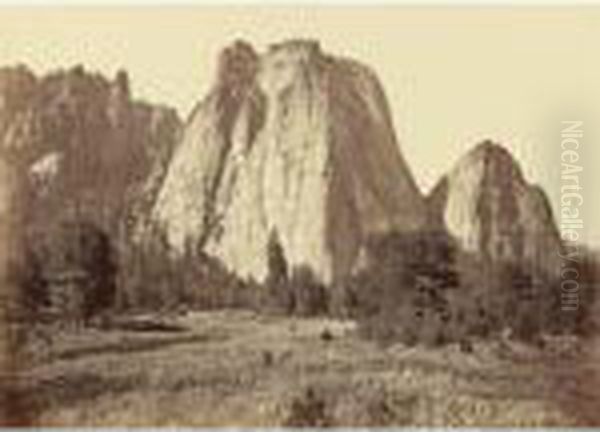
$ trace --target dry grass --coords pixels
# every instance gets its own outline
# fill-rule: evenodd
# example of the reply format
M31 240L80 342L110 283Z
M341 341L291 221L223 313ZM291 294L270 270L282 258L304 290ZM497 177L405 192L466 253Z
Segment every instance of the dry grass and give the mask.
M559 353L497 342L476 343L474 353L462 353L456 345L438 349L408 348L398 345L385 348L357 338L353 323L323 319L300 319L260 316L249 312L221 311L192 314L179 318L177 323L188 330L180 332L83 331L56 336L48 356L31 370L14 391L22 402L21 409L36 415L27 419L37 424L63 426L108 425L225 425L270 426L302 423L298 416L310 417L305 422L326 425L573 425L596 422L594 403L600 400L590 372L595 370L594 358L586 352L575 355L569 350Z

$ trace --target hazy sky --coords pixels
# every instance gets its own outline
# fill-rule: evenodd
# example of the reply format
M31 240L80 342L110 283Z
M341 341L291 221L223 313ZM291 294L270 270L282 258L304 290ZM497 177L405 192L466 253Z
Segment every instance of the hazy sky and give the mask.
M157 6L144 8L0 9L0 64L26 63L38 73L83 62L86 67L112 76L119 67L129 70L135 97L176 106L184 118L212 82L217 52L234 39L243 37L261 51L269 44L288 38L319 38L325 51L356 58L368 64L378 73L389 99L402 151L422 189L426 191L452 166L456 159L481 139L490 138L505 144L521 162L528 179L543 185L559 213L561 180L560 149L561 120L584 119L584 137L580 150L583 172L585 234L589 242L600 246L600 202L593 187L600 184L600 155L592 125L600 116L600 67L600 8L447 8L291 8L167 8Z

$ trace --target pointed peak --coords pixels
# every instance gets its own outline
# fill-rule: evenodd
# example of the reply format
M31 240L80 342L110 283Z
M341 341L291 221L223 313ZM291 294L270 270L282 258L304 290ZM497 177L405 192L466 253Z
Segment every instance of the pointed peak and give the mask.
M227 85L239 83L247 83L253 79L258 67L258 55L250 43L239 39L221 51L218 63L218 83Z
M221 50L221 57L226 56L243 57L251 59L257 59L258 55L252 44L242 39L235 39L233 42Z
M82 76L86 75L87 72L84 65L82 64L76 64L69 69L69 73L75 76Z
M481 142L475 146L472 150L468 152L466 156L463 160L468 160L472 162L481 162L488 166L493 166L509 168L516 171L517 173L520 172L519 163L509 150L501 144L488 139Z
M470 153L471 154L484 157L507 156L512 157L508 149L501 144L494 141L490 139L486 139L477 144Z

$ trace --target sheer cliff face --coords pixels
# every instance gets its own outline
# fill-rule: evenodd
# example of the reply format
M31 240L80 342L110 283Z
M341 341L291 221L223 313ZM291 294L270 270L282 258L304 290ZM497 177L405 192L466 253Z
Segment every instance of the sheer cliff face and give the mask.
M0 369L3 373L10 372L15 366L13 360L14 346L10 345L8 318L8 306L14 303L17 296L14 269L16 263L21 264L23 247L20 231L21 226L19 218L21 212L19 207L20 184L17 172L10 162L0 157L0 278ZM2 420L3 412L0 408L0 420Z
M504 147L485 141L461 159L450 173L443 178L434 189L429 198L431 211L435 223L444 225L451 235L457 238L465 251L494 260L516 261L542 270L547 273L556 274L560 269L557 255L560 245L559 236L546 195L539 187L530 184L525 180L517 163Z
M168 175L159 193L152 217L166 227L169 241L181 251L186 243L198 242L200 237L205 235L206 229L211 223L216 194L223 176L225 162L232 146L234 129L237 123L243 122L243 117L258 111L252 100L253 82L257 67L257 57L251 47L240 43L224 51L219 59L218 78L214 87L206 98L193 111L184 130L182 140L168 168ZM253 112L247 113L250 108Z
M120 71L112 82L97 74L92 74L79 67L38 78L24 67L0 69L0 151L20 163L29 184L29 216L33 218L48 219L74 209L108 228L113 228L117 221L125 219L125 214L134 197L142 194L142 188L157 183L147 180L160 171L160 164L165 165L176 140L180 125L175 111L132 101L127 75Z
M20 190L21 184L17 171L10 162L0 157L0 244L2 244L2 248L0 248L0 297L4 294L4 289L7 285L6 281L8 265L13 261L16 261L21 249L19 244L20 238L19 234L20 228L19 217L21 213L21 203L20 196L22 191Z
M226 50L216 86L191 116L182 141L174 157L153 213L156 223L164 229L174 249L182 250L188 242L199 242L209 254L216 256L241 276L262 279L266 274L267 243L271 236L277 235L290 267L308 265L323 281L332 281L350 271L366 237L373 232L417 229L424 222L425 210L423 200L398 149L383 92L374 74L362 64L324 54L315 42L293 41L273 46L262 56L256 55L249 46L239 43Z

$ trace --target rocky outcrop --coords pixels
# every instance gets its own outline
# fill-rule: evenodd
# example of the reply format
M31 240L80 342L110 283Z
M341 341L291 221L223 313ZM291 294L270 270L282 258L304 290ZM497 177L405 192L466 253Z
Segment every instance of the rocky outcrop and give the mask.
M16 169L10 162L0 157L0 288L0 370L6 376L10 376L11 372L14 373L16 367L14 354L15 350L10 340L14 340L9 333L12 328L8 322L18 298L18 293L15 281L15 271L16 265L21 263L23 247L20 218L21 212L19 203L20 191L19 177ZM0 422L12 414L10 410L2 409L7 406L8 396L0 386L0 401L2 401L2 408L0 408Z
M184 130L182 141L169 166L169 174L161 188L152 217L165 228L170 243L179 250L183 249L186 243L196 242L208 233L214 215L213 208L225 169L226 159L232 147L234 130L241 117L256 116L260 109L252 91L255 76L258 65L258 58L251 47L241 42L223 51L219 62L216 85L208 95L192 112ZM238 131L245 126L248 132L258 127L250 122L257 122L254 118L246 120L248 124L237 127Z
M9 274L11 268L20 261L22 252L21 221L23 215L22 200L22 182L17 170L11 163L11 162L0 156L0 243L3 247L0 247L0 305L4 306L7 299L10 295L7 291L13 283L10 279Z
M560 263L557 256L561 242L547 197L541 188L526 181L518 164L506 149L490 140L480 144L458 161L454 168L436 185L429 197L429 205L433 225L445 227L450 234L456 238L464 251L494 261L512 261L555 275L560 271Z
M179 134L180 122L174 110L131 100L128 75L120 71L112 82L98 74L87 72L81 66L38 78L24 66L0 69L0 151L18 161L24 167L29 184L28 213L32 223L41 225L67 212L79 212L113 232L121 222L127 220L129 211L142 205L155 190L160 181L150 179L161 176Z
M373 233L391 230L414 230L421 227L426 215L423 199L399 151L384 94L374 73L361 63L325 54L313 41L290 41L272 46L264 55L257 55L248 44L237 43L223 52L216 85L192 114L159 194L152 216L175 250L182 251L189 244L200 244L206 252L221 259L229 268L244 277L263 279L267 271L267 246L269 238L277 237L290 267L307 266L322 280L329 282L350 273L366 238Z

